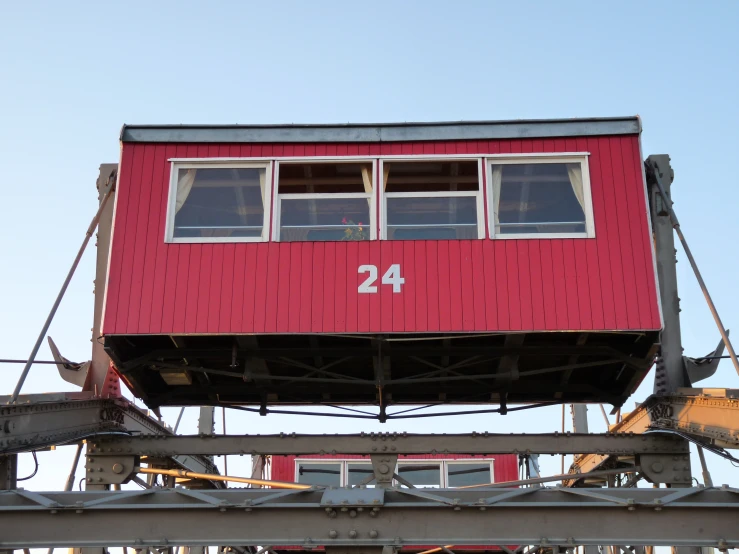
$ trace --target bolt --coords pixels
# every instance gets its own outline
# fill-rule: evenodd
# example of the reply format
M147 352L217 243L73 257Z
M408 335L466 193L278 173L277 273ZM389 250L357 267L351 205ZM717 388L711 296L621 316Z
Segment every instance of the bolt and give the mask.
M378 530L372 529L369 533L370 538L375 539L379 536Z
M353 529L349 531L349 537L353 539L357 538L358 536L358 532L354 529Z
M355 518L357 517L357 513L356 510L350 510L349 513L350 518Z
M112 467L112 471L117 474L119 474L123 472L123 465L119 463L115 463Z
M664 467L662 463L658 462L654 462L651 466L652 471L656 473L661 473L664 469Z
M339 533L335 529L331 529L328 534L331 539L335 539L338 537Z
M388 474L390 470L387 464L380 464L378 468L379 473L384 474Z

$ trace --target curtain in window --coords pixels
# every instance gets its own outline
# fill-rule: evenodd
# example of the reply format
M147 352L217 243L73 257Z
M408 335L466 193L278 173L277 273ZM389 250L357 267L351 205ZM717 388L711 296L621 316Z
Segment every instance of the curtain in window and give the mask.
M568 174L573 191L584 213L585 211L583 182L581 165L579 163L575 164L566 164Z
M197 169L189 169L184 172L180 171L178 181L176 196L176 205L175 214L178 213L183 206L190 193L196 177Z
M499 212L500 194L502 181L503 165L497 165L492 167L491 178L491 182L493 194L493 208L495 232L499 232Z

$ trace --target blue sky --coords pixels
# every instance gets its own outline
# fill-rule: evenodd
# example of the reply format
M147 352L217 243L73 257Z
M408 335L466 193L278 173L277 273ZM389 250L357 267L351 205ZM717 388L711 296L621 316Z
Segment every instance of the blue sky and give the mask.
M739 180L735 169L739 123L737 104L739 44L739 2L646 2L344 2L131 2L6 2L0 18L0 206L0 358L26 358L96 208L95 180L99 163L118 161L118 134L122 123L315 123L584 117L640 114L643 119L643 153L670 153L676 173L673 195L680 220L727 327L739 329L739 297L736 293ZM534 432L559 428L559 407L505 416L481 416L388 425L277 416L228 415L231 432L345 432L366 430ZM89 359L94 252L88 251L49 332L68 358ZM683 253L678 265L685 352L697 356L712 350L719 337ZM47 490L63 486L72 452L69 447L39 455L41 471L26 487ZM71 390L52 367L35 366L23 392ZM727 360L704 386L739 388L739 378ZM727 462L708 456L716 483L737 483L737 471ZM21 368L3 364L2 394L10 394ZM598 407L590 410L591 430L604 430ZM188 410L182 430L195 431L196 410ZM543 473L558 473L559 458L546 458ZM642 401L651 391L651 374L633 400ZM244 459L230 462L230 473L246 474ZM29 456L23 456L21 474L33 469ZM164 416L173 423L176 412L168 409ZM38 357L50 358L45 346Z

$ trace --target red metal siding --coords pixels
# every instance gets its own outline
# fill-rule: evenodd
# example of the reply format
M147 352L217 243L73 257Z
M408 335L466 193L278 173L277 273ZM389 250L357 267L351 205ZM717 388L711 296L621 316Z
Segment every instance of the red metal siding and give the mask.
M127 143L123 146L103 334L410 332L463 331L632 330L660 329L660 324L637 135L614 137L375 144L300 144L172 145ZM171 157L228 157L426 154L489 154L515 152L588 152L596 239L554 239L289 243L167 244L163 242ZM391 264L400 263L405 281L401 294L394 294L389 286L379 286L377 294L357 294L357 287L367 276L357 274L358 265L375 264L382 275Z

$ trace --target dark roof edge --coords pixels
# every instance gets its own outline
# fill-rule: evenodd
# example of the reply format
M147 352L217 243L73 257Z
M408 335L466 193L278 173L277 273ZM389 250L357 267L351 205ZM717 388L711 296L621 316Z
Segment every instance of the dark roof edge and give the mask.
M291 124L269 125L124 125L121 131L121 142L189 143L265 143L376 142L507 139L637 134L641 133L641 122L638 116L603 118L515 120L507 121L480 121L359 124Z

